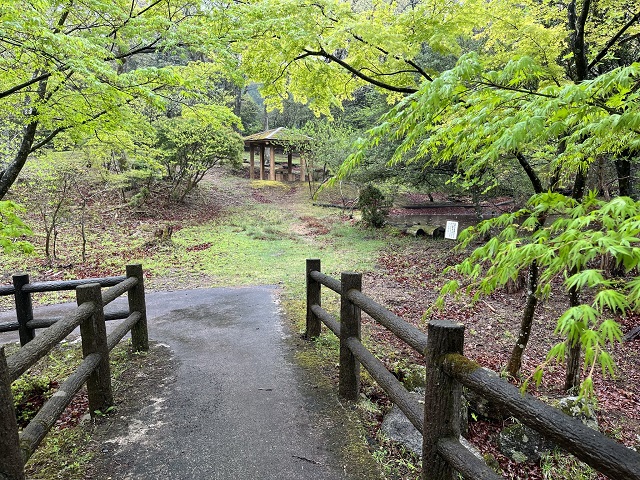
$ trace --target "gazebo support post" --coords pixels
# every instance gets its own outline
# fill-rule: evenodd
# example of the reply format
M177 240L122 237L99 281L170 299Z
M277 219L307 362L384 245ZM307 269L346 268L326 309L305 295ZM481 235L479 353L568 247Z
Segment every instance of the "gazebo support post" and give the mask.
M260 156L259 154L260 160L260 180L264 180L265 174L264 162L265 158L265 146L264 144L260 144Z
M276 180L275 167L275 145L272 144L270 147L270 167L269 178L272 182Z
M289 150L287 159L288 161L288 166L287 179L288 181L292 181L292 170L293 166L292 161L292 152L290 151Z
M301 154L300 159L300 160L301 181L305 182L307 179L307 174L308 174L307 170L307 166L305 158Z
M255 170L254 172L255 166L255 161L254 157L255 151L255 145L251 143L249 144L250 156L249 154L250 165L250 169L249 176L250 180L254 180L255 174Z

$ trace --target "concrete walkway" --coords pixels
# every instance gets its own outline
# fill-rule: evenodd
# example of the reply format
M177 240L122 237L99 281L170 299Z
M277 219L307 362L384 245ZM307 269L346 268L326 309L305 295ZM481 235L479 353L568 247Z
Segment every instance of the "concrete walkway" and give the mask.
M129 417L120 417L125 424L115 438L104 440L93 473L101 478L130 479L360 479L381 478L372 459L350 458L350 436L344 427L345 413L333 390L320 388L307 377L308 372L295 363L292 342L284 330L272 287L251 287L232 289L205 289L147 294L150 338L167 345L175 357L175 368L171 379L148 393L148 400Z

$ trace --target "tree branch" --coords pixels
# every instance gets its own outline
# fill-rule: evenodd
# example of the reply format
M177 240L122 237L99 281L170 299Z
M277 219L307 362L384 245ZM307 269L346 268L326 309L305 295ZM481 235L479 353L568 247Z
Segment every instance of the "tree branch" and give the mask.
M495 83L490 81L476 81L477 84L503 90L512 91L518 93L520 93L552 99L556 99L557 97L552 95L540 93L534 91L517 88Z
M635 23L640 19L640 11L639 11L610 39L604 47L593 60L589 63L588 68L590 70L605 57L608 52L615 44L622 35Z
M52 76L54 72L48 72L35 76L29 80L6 90L0 92L0 99L5 98L41 81L46 80ZM152 53L157 51L156 45L162 39L159 37L146 46L131 50L126 53L110 57L105 57L103 61L119 60L141 53ZM120 25L114 28L109 35L113 35L127 24L129 20L140 16L159 4L165 0L156 0L135 15L131 16ZM72 1L69 6L63 13L54 31L59 32L67 17L72 4ZM57 72L63 72L69 69L71 66L62 64L57 70Z
M416 72L429 81L433 81L432 77L425 71L413 61L405 59L398 55L391 55L396 59L404 62L412 67ZM381 47L372 44L364 39L358 35L350 32L353 38L379 51L385 55L390 55L390 53L386 50Z
M543 193L543 188L540 179L528 161L521 152L515 152L515 156L519 163L522 167L527 175L534 189L534 192L537 194Z
M49 78L53 73L48 72L33 77L30 80L23 83L15 86L7 90L0 92L0 99L4 98L10 95L18 92L24 89L41 81Z
M366 82L383 89L396 92L410 94L415 93L418 89L411 87L399 87L377 80L374 78L366 75L346 62L331 54L323 50L316 51L312 51L305 49L305 56L319 56L336 63L357 77Z
M67 130L81 126L86 125L110 112L105 109L76 124L56 128L44 138L30 148L29 153L30 154L41 148L50 142L59 134ZM133 97L123 102L123 105L127 105L138 98L137 97ZM153 93L165 87L162 85L152 89Z

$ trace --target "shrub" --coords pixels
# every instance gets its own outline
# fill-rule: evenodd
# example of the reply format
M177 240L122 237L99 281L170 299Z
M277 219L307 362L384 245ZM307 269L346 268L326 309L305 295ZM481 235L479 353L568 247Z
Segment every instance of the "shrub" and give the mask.
M385 224L387 213L387 206L385 202L385 197L380 190L371 184L367 184L360 192L357 205L362 214L362 221L368 226L375 228L380 228Z

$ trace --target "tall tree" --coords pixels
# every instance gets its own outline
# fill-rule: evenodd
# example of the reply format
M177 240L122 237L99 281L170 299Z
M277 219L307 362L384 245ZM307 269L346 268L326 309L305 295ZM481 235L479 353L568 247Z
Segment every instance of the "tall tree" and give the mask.
M126 0L77 2L73 0L4 0L0 9L0 123L21 133L10 156L0 159L0 199L4 197L30 156L41 148L51 144L65 131L69 140L76 140L96 130L125 127L133 114L129 106L141 102L157 107L161 107L165 89L194 83L197 79L183 75L188 66L175 66L150 62L158 52L175 53L185 49L196 50L204 54L215 52L218 63L236 61L217 43L225 28L224 12L218 9L201 7L200 2L159 0L150 1ZM218 75L221 68L209 68L209 72Z
M349 175L363 160L368 147L387 137L401 141L391 164L408 159L430 165L455 162L461 179L469 183L490 172L496 184L504 170L520 169L530 182L531 192L539 194L563 185L572 185L572 198L578 202L583 195L587 170L596 158L616 162L622 192L630 193L628 165L640 149L640 115L639 110L640 64L632 61L638 59L640 30L640 11L635 3L623 0L598 3L585 0L556 5L530 1L493 0L485 4L485 22L475 27L482 47L459 58L455 67L422 84L417 92L403 99L360 146L359 151L344 163L338 176ZM512 358L512 372L517 372L540 293L538 282L540 258L534 255L500 273L505 281L524 266L529 268L529 290L520 337ZM580 335L572 335L566 386L574 387L579 373ZM571 308L580 306L580 283L573 283L568 292ZM494 257L497 247L494 242L492 249L480 251L474 259L499 263ZM547 210L538 210L534 228L543 233ZM502 238L506 249L513 237L512 225L502 224L506 236ZM577 263L567 272L572 276L580 274L581 264ZM585 322L586 333L594 326Z

